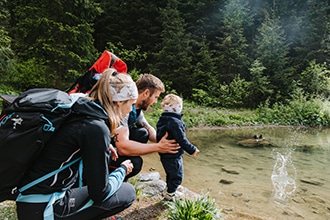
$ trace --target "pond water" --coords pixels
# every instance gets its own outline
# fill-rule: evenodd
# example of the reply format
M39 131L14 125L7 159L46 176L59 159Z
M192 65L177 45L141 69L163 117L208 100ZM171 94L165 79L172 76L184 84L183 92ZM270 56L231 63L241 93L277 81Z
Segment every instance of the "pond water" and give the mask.
M256 127L247 128L208 130L188 130L187 135L191 142L198 146L201 152L195 157L184 155L185 176L182 185L200 194L209 193L223 211L225 217L229 219L307 219L319 220L330 219L330 129L317 129L282 127ZM158 154L143 155L144 161L143 172L149 172L150 168L154 169L159 172L165 181L165 175L160 163ZM256 142L252 136L262 134L263 139Z

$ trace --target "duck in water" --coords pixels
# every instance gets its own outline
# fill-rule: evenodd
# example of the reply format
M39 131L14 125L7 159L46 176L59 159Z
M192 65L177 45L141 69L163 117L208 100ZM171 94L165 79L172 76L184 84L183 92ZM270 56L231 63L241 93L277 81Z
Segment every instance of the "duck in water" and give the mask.
M255 141L258 142L258 141L263 139L263 137L261 133L259 136L255 135L254 136Z

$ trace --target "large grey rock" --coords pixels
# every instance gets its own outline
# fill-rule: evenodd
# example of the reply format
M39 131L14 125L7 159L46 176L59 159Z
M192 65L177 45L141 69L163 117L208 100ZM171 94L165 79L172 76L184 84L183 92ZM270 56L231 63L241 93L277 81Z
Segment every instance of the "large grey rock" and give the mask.
M137 175L137 179L141 182L145 182L150 181L157 180L161 179L161 177L159 173L160 172L152 172L148 173L141 173Z
M166 188L166 184L164 181L160 180L151 180L153 181L144 182L140 182L139 186L138 184L138 189L140 189L140 192L142 196L154 196L162 193Z
M142 173L137 175L138 182L137 186L136 186L142 196L153 196L157 195L162 194L162 192L166 190L166 184L161 178L160 174L157 172L152 172L148 173ZM200 195L180 185L177 191L181 193L183 198L195 199L199 197L200 197Z

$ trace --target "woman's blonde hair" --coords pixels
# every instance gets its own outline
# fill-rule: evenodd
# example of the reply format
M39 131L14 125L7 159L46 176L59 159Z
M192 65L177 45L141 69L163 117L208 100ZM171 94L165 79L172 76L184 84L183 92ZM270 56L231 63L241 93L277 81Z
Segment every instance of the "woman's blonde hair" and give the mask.
M110 123L110 128L111 136L113 136L116 128L119 126L120 122L125 116L123 116L120 110L113 100L111 95L110 84L116 84L119 88L124 86L127 84L135 83L134 82L129 74L118 73L115 69L109 68L104 71L101 78L97 82L93 87L90 92L89 96L90 96L91 100L98 100L104 107L108 115ZM127 100L122 102L124 103L130 100Z

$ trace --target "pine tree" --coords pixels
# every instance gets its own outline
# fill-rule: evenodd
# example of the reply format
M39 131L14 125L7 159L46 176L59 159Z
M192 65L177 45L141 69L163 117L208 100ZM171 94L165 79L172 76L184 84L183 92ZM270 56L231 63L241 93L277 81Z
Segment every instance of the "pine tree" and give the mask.
M192 58L193 84L192 84L194 88L202 89L203 90L211 94L218 85L216 78L216 76L215 61L213 57L214 51L210 50L210 46L207 42L205 37L203 37L200 42L198 42L194 41L193 46L194 44L195 49L197 52Z
M65 88L73 83L77 76L83 74L90 65L92 60L95 61L95 56L94 41L92 35L93 30L91 23L100 10L97 5L91 1L67 0L58 1L48 0L39 1L35 0L29 1L11 0L8 5L11 12L11 30L10 34L13 39L13 47L22 62L32 59L34 64L46 69L44 76L37 75L37 77L53 78L54 82L49 82L48 86L60 88Z
M275 18L274 14L270 18L267 14L266 17L260 28L258 29L259 33L256 38L256 43L257 47L256 52L257 58L265 68L264 74L268 77L270 81L272 86L270 89L277 91L276 98L286 98L290 91L290 87L292 82L291 77L292 72L288 68L289 60L287 56L289 51L289 46L286 40L285 34L283 30L280 25L279 19Z
M219 43L216 45L218 50L218 70L221 75L219 78L219 82L228 82L232 81L237 74L240 74L243 78L246 77L248 71L249 61L248 55L247 53L248 45L247 41L245 37L245 28L248 28L251 24L251 16L249 7L247 2L243 0L229 0L221 11L223 23L218 37Z
M122 43L127 50L135 50L136 47L140 47L142 53L147 53L147 60L143 62L134 63L134 67L132 67L130 62L127 63L129 69L136 67L144 72L149 72L147 65L155 62L151 54L155 51L155 45L160 42L161 22L158 18L159 16L159 8L163 8L166 6L166 2L162 1L146 0L142 1L129 0L125 1L99 1L100 5L103 10L102 14L95 19L95 30L94 35L96 48L102 52L108 42L116 45Z
M217 95L217 90L219 85L216 76L215 60L213 57L214 51L210 50L210 47L206 40L206 37L203 37L200 42L193 41L193 47L197 52L192 58L192 83L191 85L194 92L193 93L197 92L199 94L192 94L192 99L197 103L209 105L216 105L215 98ZM205 94L201 98L199 93Z
M315 1L307 1L304 10L301 14L299 18L299 23L297 26L300 28L296 32L298 36L294 46L294 51L295 65L298 70L297 73L299 74L308 66L310 61L315 60L319 63L326 62L329 58L329 47L325 42L329 41L330 5L329 1L323 0L319 0Z
M264 75L264 70L266 69L261 63L259 60L255 60L252 64L250 70L251 79L251 83L249 89L251 95L248 99L248 107L256 108L260 103L261 103L267 100L268 97L274 92L271 88L270 84L269 77Z
M185 31L185 24L184 20L180 15L180 13L177 8L177 0L170 0L165 8L160 10L160 17L163 27L161 34L161 43L157 47L160 51L154 54L155 63L149 66L153 74L159 76L163 80L167 81L170 87L186 97L191 94L191 55L190 57L191 45L190 36Z
M12 72L14 59L13 60L14 53L11 48L11 42L12 42L8 32L9 24L9 13L7 9L6 11L5 5L8 1L4 0L0 2L0 71L1 83L6 83L8 78L9 73Z

